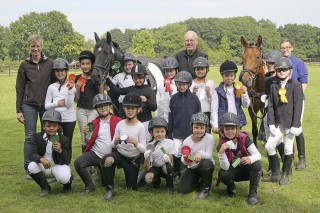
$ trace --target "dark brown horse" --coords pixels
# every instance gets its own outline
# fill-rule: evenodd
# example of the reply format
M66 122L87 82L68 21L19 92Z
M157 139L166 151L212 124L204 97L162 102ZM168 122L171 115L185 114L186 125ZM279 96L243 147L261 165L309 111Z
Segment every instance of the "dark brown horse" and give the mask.
M264 80L265 73L263 67L263 62L262 58L263 56L261 48L262 42L262 38L260 34L257 39L254 43L249 43L242 35L241 40L241 44L243 45L244 49L242 56L243 62L243 69L240 74L239 79L248 89L249 94L250 98L250 105L248 110L251 118L252 123L252 127L253 141L255 145L257 144L258 128L257 119L263 117L258 115L259 110L262 114L263 112L264 104L260 101L259 94L265 91L265 87Z

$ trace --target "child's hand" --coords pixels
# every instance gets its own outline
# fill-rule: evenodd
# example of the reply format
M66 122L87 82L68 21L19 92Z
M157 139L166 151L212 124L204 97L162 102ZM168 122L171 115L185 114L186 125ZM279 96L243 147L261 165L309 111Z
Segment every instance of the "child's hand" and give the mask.
M218 134L218 132L219 128L217 127L213 127L212 130L213 133Z
M140 96L141 99L143 103L147 102L148 99L144 96Z
M117 136L114 138L114 145L117 146L119 144L120 138L121 137Z
M195 162L200 162L202 158L202 156L200 152L199 152L194 156Z
M222 154L226 151L225 150L229 148L230 147L229 144L225 143L223 143L220 148L219 153Z
M62 151L61 145L60 142L56 141L57 142L53 142L52 146L53 150L59 153L63 152Z
M211 91L209 86L206 86L205 89L206 94L208 98L209 99L213 98L212 97Z
M241 164L244 165L250 165L251 163L251 161L249 157L242 157L241 160Z
M40 159L40 161L44 167L46 169L50 169L51 166L50 161L43 157Z
M66 106L65 103L65 99L60 99L62 100L58 100L58 107L65 107Z
M243 85L240 87L240 89L242 93L243 94L247 93L247 87Z
M80 90L82 85L84 85L79 81L77 81L76 85L75 83L75 88L78 90Z
M127 142L133 144L135 146L139 145L138 144L138 140L137 142L134 137L128 136Z
M193 93L196 94L198 92L199 88L198 86L194 86L193 89Z
M83 132L85 134L87 134L89 131L89 126L87 124L85 127L84 125Z
M71 90L75 84L74 81L68 81L67 86L68 90Z

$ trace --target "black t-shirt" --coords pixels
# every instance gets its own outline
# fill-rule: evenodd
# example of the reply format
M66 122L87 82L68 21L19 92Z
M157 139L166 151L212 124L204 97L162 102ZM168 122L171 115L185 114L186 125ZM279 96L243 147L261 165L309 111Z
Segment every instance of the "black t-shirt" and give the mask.
M95 85L93 84L91 79L87 79L87 81L84 88L84 92L81 92L80 90L80 97L77 103L77 107L83 108L86 109L94 109L93 106L93 99L95 96L95 95L99 94L99 85ZM82 75L77 75L76 78L76 83L81 76Z

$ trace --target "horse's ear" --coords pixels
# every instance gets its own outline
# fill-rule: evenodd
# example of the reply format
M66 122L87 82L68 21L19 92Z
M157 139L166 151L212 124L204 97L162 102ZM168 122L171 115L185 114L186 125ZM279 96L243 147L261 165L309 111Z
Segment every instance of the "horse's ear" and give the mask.
M108 32L107 31L106 38L106 44L107 42L110 46L112 43L112 38L110 33Z
M100 41L100 39L97 33L95 32L94 31L96 43Z
M257 38L256 45L258 47L260 47L262 44L262 37L260 34Z
M246 39L242 36L241 37L241 45L242 43L243 47L247 47L248 45L248 43Z

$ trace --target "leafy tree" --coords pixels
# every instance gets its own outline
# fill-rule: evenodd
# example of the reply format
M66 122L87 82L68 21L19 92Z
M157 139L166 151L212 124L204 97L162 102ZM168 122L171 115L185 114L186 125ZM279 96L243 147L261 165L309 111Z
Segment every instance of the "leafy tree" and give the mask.
M9 49L11 42L12 44L11 36L12 36L10 31L8 27L4 27L0 25L0 58L1 60L5 60L9 55Z
M149 58L151 58L155 57L155 53L153 45L154 47L155 42L151 34L148 30L142 30L135 35L132 40L132 52L137 56L145 56Z

